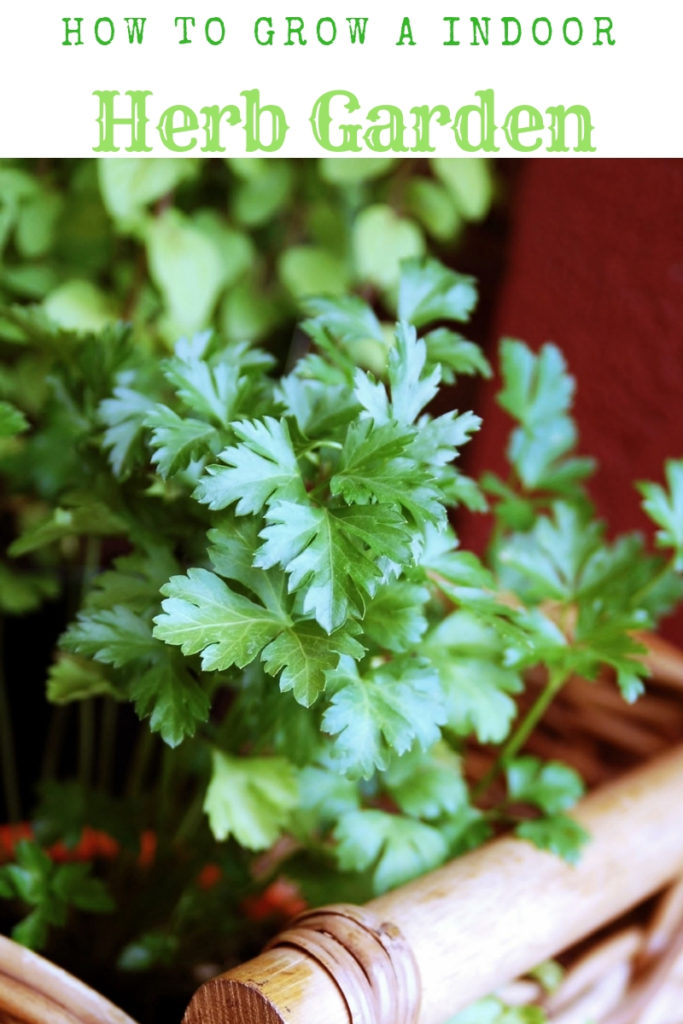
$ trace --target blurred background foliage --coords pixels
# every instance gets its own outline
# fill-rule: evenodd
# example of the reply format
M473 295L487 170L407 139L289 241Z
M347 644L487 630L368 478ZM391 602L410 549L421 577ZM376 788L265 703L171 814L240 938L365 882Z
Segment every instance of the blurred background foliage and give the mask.
M40 303L50 319L66 329L96 330L120 318L133 323L140 340L169 347L180 336L214 325L229 339L256 341L291 337L298 299L307 294L341 294L363 282L391 312L400 259L430 251L447 261L459 250L467 224L485 220L496 195L495 164L480 159L427 160L357 159L283 160L272 159L177 160L124 158L107 160L0 161L0 303ZM6 324L0 329L6 341L14 336Z

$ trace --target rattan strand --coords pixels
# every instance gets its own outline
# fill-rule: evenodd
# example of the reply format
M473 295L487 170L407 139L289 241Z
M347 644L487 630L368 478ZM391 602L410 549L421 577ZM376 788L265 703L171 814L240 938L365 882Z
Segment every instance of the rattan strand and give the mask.
M300 950L312 957L331 975L343 995L351 1021L371 1021L375 1024L418 1024L421 988L418 968L412 952L396 926L381 921L367 909L339 903L319 910L307 911L295 919L288 928L273 939L267 948L287 946Z
M683 1024L683 878L636 914L613 925L610 933L565 954L561 960L568 966L560 987L548 997L532 979L521 979L502 988L497 994L508 1005L538 1005L544 1008L552 1024ZM651 652L648 659L654 680L643 697L632 706L626 705L611 678L591 683L575 678L566 687L526 749L545 758L558 758L577 767L591 789L603 784L625 770L667 749L683 737L683 654L656 638L646 637ZM486 757L476 754L467 758L470 777L478 777L486 766ZM530 679L529 701L543 679Z

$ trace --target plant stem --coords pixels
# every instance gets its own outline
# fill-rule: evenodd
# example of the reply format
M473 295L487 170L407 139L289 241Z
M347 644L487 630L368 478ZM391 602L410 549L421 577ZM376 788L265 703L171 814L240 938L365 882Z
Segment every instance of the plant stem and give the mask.
M477 800L486 792L493 781L524 744L547 709L567 681L567 677L563 673L551 674L547 683L517 728L510 736L490 769L477 784L473 790L472 796L473 800Z
M106 790L109 786L111 780L115 746L118 706L114 700L104 698L101 721L101 734L98 764L98 783L101 788Z
M52 709L44 750L41 768L41 781L45 782L57 777L67 720L72 708L61 706Z
M95 717L92 699L87 699L80 702L79 707L79 749L78 768L79 780L82 786L86 787L90 785L92 778L94 747Z
M140 724L140 729L133 754L130 763L130 768L126 785L125 794L128 799L133 799L140 794L149 762L154 746L154 737L145 722Z
M21 816L21 804L16 761L16 756L8 696L4 672L2 636L0 632L0 754L2 765L3 788L6 802L9 823L18 822Z
M195 832L202 819L204 798L204 792L200 789L197 794L191 799L188 809L182 817L175 833L173 841L174 845L180 844L184 840Z

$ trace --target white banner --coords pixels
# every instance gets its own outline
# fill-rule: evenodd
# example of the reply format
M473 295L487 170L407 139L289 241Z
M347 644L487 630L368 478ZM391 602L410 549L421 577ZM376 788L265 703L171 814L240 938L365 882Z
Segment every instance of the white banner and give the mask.
M527 0L388 4L370 0L338 0L228 4L205 0L170 5L142 0L91 0L35 0L5 4L0 32L0 74L2 81L0 156L63 156L105 155L208 156L273 155L291 157L332 155L665 156L682 156L680 41L683 36L683 4L569 0L546 6Z

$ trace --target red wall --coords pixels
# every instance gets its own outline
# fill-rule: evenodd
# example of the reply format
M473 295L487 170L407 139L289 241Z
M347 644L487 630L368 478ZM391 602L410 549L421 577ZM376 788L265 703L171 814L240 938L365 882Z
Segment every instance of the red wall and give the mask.
M599 508L617 531L646 525L632 481L644 478L660 478L665 457L683 456L683 160L530 160L522 167L513 212L512 235L500 303L495 320L496 336L511 335L536 345L551 339L562 348L578 381L576 411L581 433L581 451L597 456L602 466L592 489ZM486 424L473 453L478 469L500 467L500 438L506 422L486 390L483 408Z

